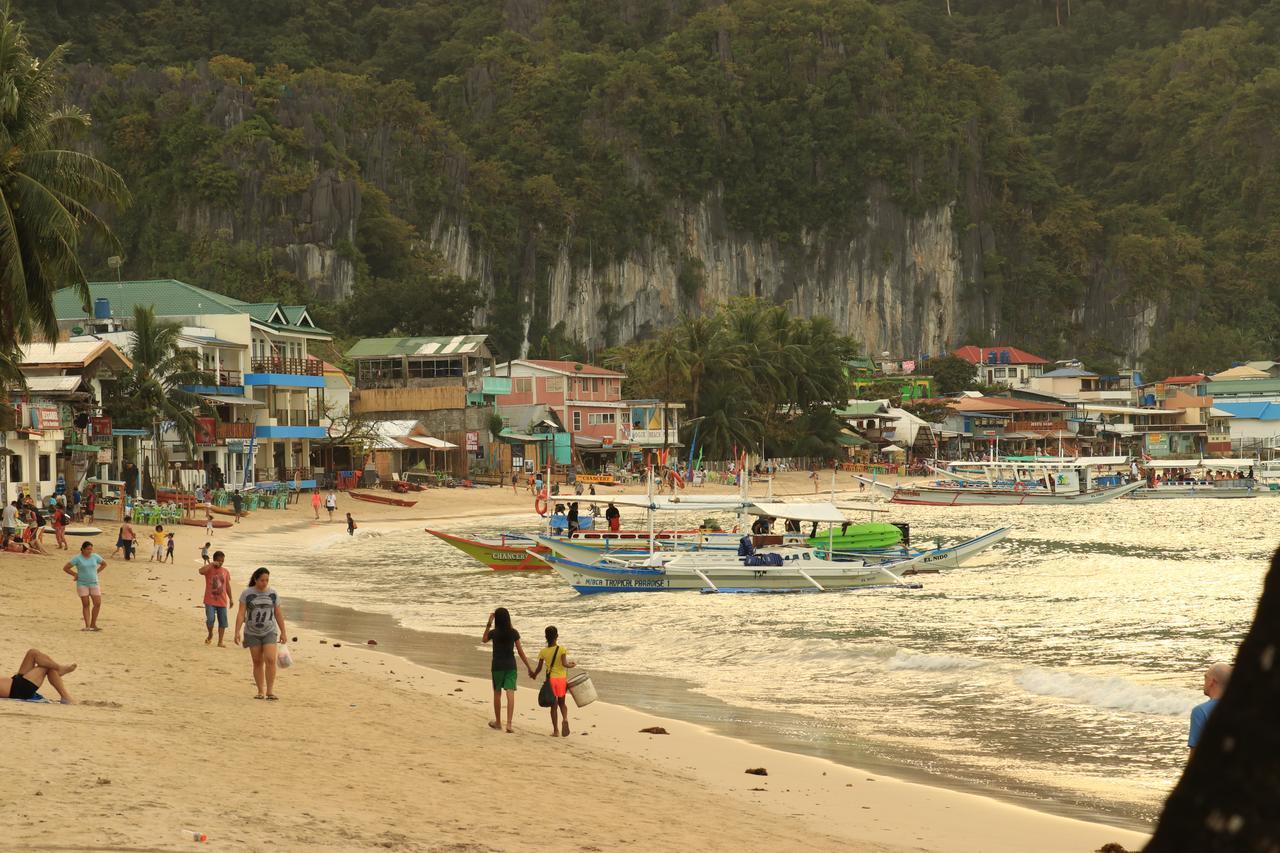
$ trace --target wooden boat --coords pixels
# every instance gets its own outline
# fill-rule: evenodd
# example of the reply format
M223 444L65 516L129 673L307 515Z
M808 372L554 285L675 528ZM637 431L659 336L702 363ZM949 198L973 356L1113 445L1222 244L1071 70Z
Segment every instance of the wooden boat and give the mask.
M218 514L234 516L236 513L233 507L229 506L215 506L211 505L207 508L213 513ZM250 511L246 510L242 510L240 514L241 517L246 517L250 515Z
M184 518L180 520L182 524L197 527L205 527L206 523L204 519L190 518ZM233 526L234 522L229 521L222 519L213 519L213 527L217 529L229 528Z
M451 545L481 563L496 571L517 570L546 570L551 567L532 556L531 551L546 553L546 549L541 547L530 537L517 534L506 534L495 537L468 538L426 528L426 532Z
M389 496L375 495L353 491L349 491L348 495L353 498L363 501L403 507L411 507L416 505L417 500L411 500Z
M1124 457L1105 457L1093 459L1084 458L1060 462L1010 462L964 463L964 469L978 469L980 477L934 468L947 479L927 484L896 485L856 475L856 479L887 495L890 503L938 506L1006 505L1011 506L1062 505L1095 505L1125 496L1143 487L1144 482L1120 483L1116 475L1100 473L1099 468L1121 465L1126 461Z
M64 530L64 535L68 537L81 537L94 536L103 532L100 528L88 526L69 526ZM52 525L47 525L43 528L45 533L56 533Z
M628 560L544 537L536 537L552 553L535 556L552 567L581 594L686 590L721 593L732 592L821 592L893 586L919 587L903 581L901 572L917 563L919 557L874 564L864 561L831 561L812 548L785 548L754 555L761 559L774 558L772 563L753 562L753 558L722 552L657 552L641 560Z
M1261 492L1258 481L1252 476L1256 461L1248 458L1225 458L1221 459L1152 460L1144 462L1139 466L1147 472L1148 483L1130 495L1131 499L1232 499L1257 497ZM1222 479L1213 479L1210 471L1231 472L1232 476ZM1157 471L1162 478L1160 482L1155 482Z

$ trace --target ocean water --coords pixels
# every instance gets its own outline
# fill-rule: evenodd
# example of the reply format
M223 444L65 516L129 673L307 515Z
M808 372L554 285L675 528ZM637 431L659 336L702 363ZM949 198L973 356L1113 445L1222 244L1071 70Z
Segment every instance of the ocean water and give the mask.
M911 522L914 543L954 542L1006 524L1014 528L1006 542L960 569L919 578L924 588L795 595L713 595L674 593L578 595L553 573L492 572L420 530L323 535L307 550L277 557L272 567L282 593L393 616L408 628L477 636L493 607L508 606L530 649L541 646L541 627L554 622L575 658L588 669L676 676L749 715L780 711L807 722L786 733L793 738L858 744L859 754L941 784L959 783L1138 828L1155 816L1185 762L1188 713L1201 700L1202 671L1214 660L1230 660L1251 621L1275 539L1271 525L1280 497L1245 500L1117 501L1097 507L967 508L892 507L888 520ZM535 528L533 517L437 525L463 535Z

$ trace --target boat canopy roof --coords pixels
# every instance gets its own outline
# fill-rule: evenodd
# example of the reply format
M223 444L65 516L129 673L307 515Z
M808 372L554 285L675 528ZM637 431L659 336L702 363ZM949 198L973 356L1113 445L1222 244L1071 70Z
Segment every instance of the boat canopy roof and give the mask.
M632 495L605 496L597 495L591 500L596 503L612 503L617 506L627 506L656 511L730 511L744 508L751 503L750 499L744 501L741 497L733 495L660 496ZM549 498L553 503L577 500L581 503L591 496L562 495Z
M1012 468L1027 469L1052 469L1117 466L1127 464L1129 456L1091 456L1050 461L1042 458L1036 461L1008 461L992 462L988 461L956 462L950 467L961 469L1008 469Z
M747 512L753 515L802 521L841 524L848 520L840 509L830 502L814 503L790 503L758 502L748 508Z
M1258 464L1256 460L1247 458L1224 458L1220 459L1179 459L1153 460L1142 463L1144 468L1155 469L1189 469L1198 468L1222 470L1240 470L1250 468Z

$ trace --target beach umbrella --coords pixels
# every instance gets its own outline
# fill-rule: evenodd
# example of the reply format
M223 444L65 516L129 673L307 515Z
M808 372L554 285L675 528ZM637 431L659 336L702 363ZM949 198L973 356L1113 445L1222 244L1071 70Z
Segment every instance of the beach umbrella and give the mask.
M881 449L881 452L888 454L902 454L906 452L904 449L895 444L891 444Z

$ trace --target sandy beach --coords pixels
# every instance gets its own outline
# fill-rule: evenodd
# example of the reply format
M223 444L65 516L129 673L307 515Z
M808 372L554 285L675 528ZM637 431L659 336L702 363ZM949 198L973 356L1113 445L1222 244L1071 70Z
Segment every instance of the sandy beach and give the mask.
M0 554L0 666L15 667L29 646L80 668L66 679L80 705L0 702L0 724L12 749L0 791L13 819L1 845L17 849L176 849L190 845L189 830L226 849L585 850L789 849L891 851L1092 851L1111 841L1138 850L1145 837L1105 825L1063 818L978 796L903 781L814 758L771 749L603 702L573 712L574 733L567 739L550 738L530 680L521 682L514 735L488 729L492 695L486 672L469 659L447 674L367 646L298 628L287 574L273 575L295 642L295 666L279 674L276 703L256 702L247 652L235 647L205 646L198 554L203 528L179 528L174 565L109 558L118 525L106 524L94 543L110 564L102 573L104 601L99 633L82 633L73 581L59 570L71 551L48 557ZM243 587L251 570L281 553L341 532L341 514L353 511L363 532L529 510L529 495L493 489L425 491L413 508L387 507L341 497L334 523L315 522L307 501L283 511L258 510L234 529L216 531L213 548L226 550L234 588ZM780 481L777 492L813 493L802 473ZM640 734L648 726L663 726L669 736ZM753 767L766 767L769 776L747 775Z

